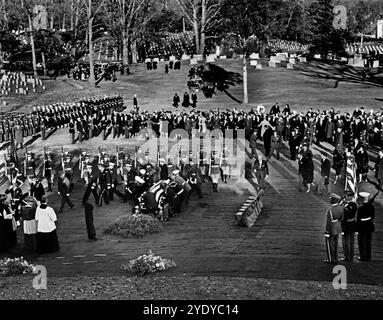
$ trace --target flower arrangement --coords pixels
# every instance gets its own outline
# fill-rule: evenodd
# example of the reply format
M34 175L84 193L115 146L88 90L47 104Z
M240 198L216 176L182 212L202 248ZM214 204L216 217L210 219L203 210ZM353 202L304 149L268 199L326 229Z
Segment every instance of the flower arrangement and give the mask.
M19 257L21 258L12 258L14 259L9 258L1 259L0 262L0 275L5 276L12 276L19 275L31 272L33 272L35 267L31 264L26 261L23 257Z
M104 231L104 233L122 236L122 237L127 238L140 238L147 234L159 233L161 231L160 224L158 219L150 215L142 214L134 214L132 215L124 216L117 219L112 222Z
M123 270L130 272L138 276L144 276L145 274L154 273L166 270L176 266L175 262L169 259L165 259L159 256L155 256L150 249L148 255L144 254L133 260L130 260L128 264L122 266Z

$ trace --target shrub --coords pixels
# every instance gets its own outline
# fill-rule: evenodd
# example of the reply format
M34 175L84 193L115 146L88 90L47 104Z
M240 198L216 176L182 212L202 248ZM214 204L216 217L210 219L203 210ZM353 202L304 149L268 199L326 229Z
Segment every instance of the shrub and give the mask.
M15 258L13 259L9 258L1 259L0 262L0 275L7 276L13 276L20 275L31 272L35 269L33 265L28 263L23 257L19 258Z
M122 266L123 270L130 272L138 276L144 276L145 274L154 273L166 270L175 267L176 265L174 261L167 259L165 259L159 256L154 256L150 249L148 255L144 254L133 260L130 260L128 264Z
M122 236L124 238L140 238L147 234L159 233L161 231L160 224L157 218L149 215L141 214L134 214L132 215L124 216L117 219L110 223L104 231L105 233L110 234Z

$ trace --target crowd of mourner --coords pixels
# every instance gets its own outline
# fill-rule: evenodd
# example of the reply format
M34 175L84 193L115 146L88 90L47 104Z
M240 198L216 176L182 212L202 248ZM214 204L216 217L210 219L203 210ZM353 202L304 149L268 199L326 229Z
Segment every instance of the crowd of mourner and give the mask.
M289 105L281 107L275 103L267 113L262 105L247 111L232 109L215 109L204 111L198 109L169 111L140 112L136 95L133 100L134 108L126 111L121 96L110 96L85 99L77 103L69 104L64 103L34 108L31 114L3 114L0 120L0 143L14 139L16 147L23 148L23 138L41 133L42 139L47 139L51 132L66 127L69 132L69 141L73 144L99 136L105 140L118 137L137 137L142 129L151 129L157 136L168 135L175 129L184 129L191 138L195 132L208 133L216 129L223 130L231 129L235 138L239 129L243 129L250 146L250 162L246 162L244 173L246 178L252 181L257 190L266 189L266 179L269 174L268 161L272 156L279 160L285 143L290 147L290 161L298 161L300 174L305 191L311 192L314 185L314 157L310 149L313 144L320 146L323 142L333 144L332 162L329 156L322 152L320 172L321 178L318 188L319 193L329 193L331 167L335 172L334 184L338 183L345 172L347 157L354 156L358 183L366 179L369 170L367 149L376 147L381 149L383 141L382 113L358 108L351 113L342 113L333 109L322 111L310 108L305 112L291 111ZM158 163L151 163L136 159L133 155L118 152L114 155L101 151L94 157L82 151L79 164L80 174L85 184L82 202L88 215L87 224L89 239L97 240L91 220L93 207L88 200L92 193L95 206L107 205L117 196L123 203L130 202L134 212L143 212L155 215L164 221L184 210L193 191L202 199L202 184L211 181L213 191L217 193L219 180L226 184L231 175L227 149L223 148L221 154L208 154L202 151L183 161L172 159L165 153L163 157L158 157ZM16 230L23 223L26 247L39 252L50 252L59 250L55 225L57 218L55 211L47 204L46 189L43 184L45 179L50 192L55 181L55 155L49 152L45 153L43 172L38 172L34 154L27 152L22 170L14 160L7 164L7 173L11 186L0 198L0 251L7 250L16 244ZM74 189L73 168L69 166L71 154L66 152L61 155L62 165L58 177L58 191L61 197L60 213L66 205L73 207L70 196ZM375 172L379 187L383 187L383 154L381 150L376 161ZM30 190L26 194L21 191L22 176L29 180ZM259 152L259 141L263 141L264 153ZM364 225L359 217L355 225ZM364 253L363 258L367 261L369 256Z

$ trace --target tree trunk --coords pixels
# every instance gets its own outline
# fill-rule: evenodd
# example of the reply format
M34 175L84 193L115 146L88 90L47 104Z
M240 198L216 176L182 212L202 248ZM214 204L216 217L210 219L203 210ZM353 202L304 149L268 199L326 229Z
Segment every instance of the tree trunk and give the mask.
M90 73L89 80L90 84L93 88L95 85L94 64L94 58L93 41L92 37L93 33L93 23L94 17L92 17L92 0L89 0L88 15L88 35L89 55Z
M196 54L200 54L200 38L198 25L198 21L197 8L193 8L193 28L195 36L195 42L196 50Z
M73 31L74 29L74 0L71 0L71 9L70 24L70 30Z
M37 78L38 78L37 69L36 55L35 51L35 47L33 31L32 19L30 14L28 13L29 26L30 30L31 52L32 50L32 61L34 77Z
M4 66L3 65L3 54L1 40L0 38L0 67Z
M243 100L243 104L248 104L248 91L247 67L247 63L246 54L244 54L243 57L243 95L244 93Z
M201 3L202 10L201 15L201 21L200 40L200 53L203 54L204 54L205 44L205 38L206 20L206 0L202 0Z
M52 31L54 28L54 14L52 13L50 21L50 27Z
M126 30L123 30L122 33L122 57L123 65L125 68L128 64L129 66L129 55L128 57L129 51L129 41L128 36Z
M132 63L137 63L138 59L137 54L138 56L137 51L137 42L136 40L132 40L131 45L132 61Z
M62 30L65 30L66 28L66 16L64 12L63 17L62 26Z
M41 54L43 68L44 76L47 76L47 69L45 55L44 51L42 51Z

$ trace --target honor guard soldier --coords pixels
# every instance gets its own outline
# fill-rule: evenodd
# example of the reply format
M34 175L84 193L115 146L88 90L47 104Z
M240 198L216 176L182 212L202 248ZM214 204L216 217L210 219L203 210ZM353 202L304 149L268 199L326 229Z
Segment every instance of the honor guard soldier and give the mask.
M18 178L22 176L22 174L20 174L19 169L16 167L14 162L10 161L9 164L9 168L7 163L6 172L7 176L11 184L14 185L18 183L22 183L22 181Z
M108 189L108 179L107 166L105 165L99 164L98 168L99 168L98 186L100 190L99 195L99 205L102 206L102 199L104 199L106 205L107 204L108 206L109 202Z
M70 136L71 144L75 144L76 143L75 136L75 125L73 119L73 118L70 119L69 128L69 132Z
M225 184L227 184L227 180L230 174L229 156L228 153L229 153L227 147L225 147L222 153L221 159L220 160L220 164L222 172L222 179Z
M70 166L71 156L69 152L69 151L65 150L67 151L63 151L61 157L62 155L62 166L64 173L70 173L71 169Z
M94 172L93 167L93 165L88 163L87 165L86 163L86 167L84 170L83 178L84 178L86 186L86 190L83 196L82 200L81 205L83 205L87 202L90 195L92 193L94 197L96 206L99 206L99 197L97 193L97 191L98 175Z
M34 155L31 151L27 151L26 158L24 161L24 174L27 179L30 186L30 195L32 196L34 195L35 179L36 175L35 172L36 166L34 158Z
M218 192L218 184L221 171L218 158L214 156L214 152L212 155L212 156L210 168L209 168L211 180L212 180L212 184L213 192Z
M355 194L352 190L346 193L346 203L344 209L344 215L342 221L342 241L345 260L349 262L353 262L354 256L354 244L356 221L356 216L358 209L358 205L354 200Z
M18 182L17 184L11 185L5 192L5 194L10 194L11 198L11 208L14 212L15 214L14 216L18 226L20 226L21 210L21 205L23 201L28 195L28 193L24 194L23 193L20 187L21 186Z
M201 187L201 180L202 180L201 176L201 172L198 166L194 163L193 159L190 159L190 169L188 173L188 176L187 181L191 187L191 189L189 193L188 192L188 197L189 199L194 190L195 191L196 191L199 197L199 198L203 198ZM189 203L187 199L186 204Z
M87 164L89 163L90 159L90 157L85 150L82 150L80 155L79 162L79 169L81 176L82 179L84 174L84 173L87 169Z
M107 172L108 182L107 180L108 186L108 190L109 194L108 194L110 202L111 201L113 201L113 195L116 194L119 198L123 198L123 194L117 190L117 169L114 162L109 162L109 169L108 167Z
M357 213L356 224L356 230L358 233L358 244L360 255L359 260L364 261L370 261L371 259L372 234L375 230L374 220L375 218L375 208L372 202L379 192L379 190L370 201L370 194L366 192L359 193L362 204L358 209Z
M53 168L53 156L50 149L45 150L45 147L44 150L44 177L46 178L48 185L48 191L52 192L52 187L54 179Z
M129 190L129 185L135 180L135 176L137 175L135 171L132 167L133 166L131 160L125 160L124 162L124 166L122 170L122 175L124 183L124 187L125 191L124 198L123 202L126 203L128 200L129 196L132 196L132 192L130 191Z
M141 196L145 191L146 190L144 184L145 186L145 181L140 177L139 176L135 176L134 182L130 183L128 190L130 196L129 198L133 200L134 207L133 210L134 212L135 208L140 204L139 199Z
M202 179L202 183L204 183L209 171L208 164L208 156L207 152L202 149L204 148L201 148L200 155L200 159L199 166L201 171Z
M341 220L342 220L344 213L344 207L341 203L341 198L338 194L330 193L330 199L331 207L327 210L326 215L325 235L327 259L324 262L337 264L338 260L338 246L339 236L342 232Z

